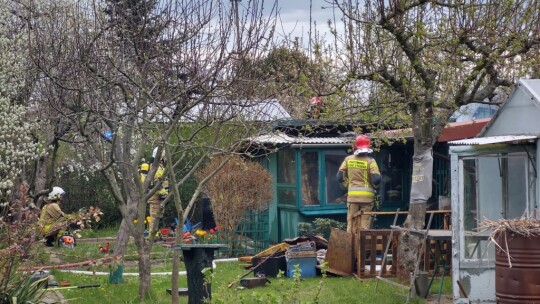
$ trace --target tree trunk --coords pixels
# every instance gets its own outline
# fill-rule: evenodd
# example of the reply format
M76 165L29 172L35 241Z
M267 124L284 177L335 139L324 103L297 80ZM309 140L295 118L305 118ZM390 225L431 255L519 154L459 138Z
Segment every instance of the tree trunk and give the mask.
M120 227L117 235L116 242L116 247L114 251L114 255L121 256L125 255L126 248L128 244L129 240L129 230L125 221L127 220L123 219L122 219Z
M34 183L33 188L34 186L34 193L38 193L46 188L47 178L47 156L45 155L41 155L36 161L36 169ZM41 208L43 200L41 198L36 201L34 201L37 207Z
M151 274L150 251L151 247L142 234L138 236L135 236L137 247L139 267L139 291L138 295L139 301L141 304L145 298L149 293L151 289Z
M115 255L120 256L124 255L129 241L129 237L131 234L126 222L126 216L128 220L134 219L136 214L137 215L139 198L135 194L134 196L129 197L126 205L126 214L123 214L123 218L117 235L116 242ZM141 233L141 237L145 237L142 231L135 233L137 234ZM131 193L136 193L136 191L132 191Z
M178 292L179 286L179 274L178 274L180 266L180 255L179 250L173 250L172 278L171 286L172 302L174 304L179 304L179 296ZM184 221L179 222L176 228L175 239L175 244L178 245L180 244L183 231L183 226L182 224ZM177 218L182 220L183 216L183 211L178 203L177 208Z
M430 147L415 152L413 159L413 169L410 202L408 215L404 224L404 228L413 229L424 229L427 201L432 196L432 179L433 165L432 148ZM418 258L419 250L421 244L419 238L413 236L408 233L402 233L400 237L400 245L398 251L398 259L400 262L399 276L403 279L408 279L410 274L415 270L416 262Z

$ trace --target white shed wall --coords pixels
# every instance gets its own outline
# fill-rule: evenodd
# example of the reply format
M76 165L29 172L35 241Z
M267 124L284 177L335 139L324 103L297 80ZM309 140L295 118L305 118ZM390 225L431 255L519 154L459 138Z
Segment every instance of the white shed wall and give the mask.
M522 88L518 88L504 106L500 109L494 121L482 135L482 137L505 135L540 135L540 110L535 103L536 103L532 96L524 92Z

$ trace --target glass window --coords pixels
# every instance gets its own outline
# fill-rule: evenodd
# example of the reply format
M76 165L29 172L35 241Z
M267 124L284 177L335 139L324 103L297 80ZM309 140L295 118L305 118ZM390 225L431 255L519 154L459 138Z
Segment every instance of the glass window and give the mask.
M295 151L290 149L286 149L278 151L278 170L277 183L285 183L294 185L295 183L296 168L295 161Z
M488 238L490 231L479 231L480 224L484 219L494 220L519 217L524 213L528 205L527 200L527 160L526 155L517 153L512 155L488 155L463 159L461 163L463 176L463 184L461 196L463 200L463 207L464 231L462 239L462 255L464 259L487 260L493 260L495 255L494 246L489 242Z
M320 185L319 184L319 171L318 152L301 152L301 165L302 171L301 178L301 182L302 204L305 206L311 206L320 205L319 192Z
M326 187L326 201L328 205L346 203L346 197L347 191L337 180L336 175L342 162L347 155L345 151L334 151L330 152L326 152L324 157L326 173L325 179Z
M295 206L296 208L296 189L291 189L281 188L277 190L278 200L279 204L280 204L291 206Z

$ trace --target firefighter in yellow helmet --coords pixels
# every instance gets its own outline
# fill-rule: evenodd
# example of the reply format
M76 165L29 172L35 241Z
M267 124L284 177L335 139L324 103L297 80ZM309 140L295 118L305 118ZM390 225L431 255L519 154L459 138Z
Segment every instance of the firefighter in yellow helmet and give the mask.
M381 175L377 164L375 160L366 154L372 153L370 138L364 135L359 135L356 139L353 145L353 155L346 157L341 165L337 174L337 178L340 183L347 187L347 204L348 208L347 217L347 232L355 232L356 228L353 224L353 215L359 211L371 211L375 200L375 190L379 185L381 181ZM362 215L360 221L360 225L362 229L368 229L370 224L369 215Z
M150 235L154 234L158 231L159 219L163 216L163 212L164 206L162 206L162 203L168 194L169 185L168 181L164 175L165 169L163 159L161 159L158 165L158 167L153 179L153 180L150 184L149 189L151 189L159 182L161 182L161 186L150 198L148 202L150 215L150 219L148 224L148 228ZM143 163L140 167L141 181L144 182L147 174L151 166L147 163ZM153 152L152 159L151 163L155 159L157 152L157 148L155 148Z

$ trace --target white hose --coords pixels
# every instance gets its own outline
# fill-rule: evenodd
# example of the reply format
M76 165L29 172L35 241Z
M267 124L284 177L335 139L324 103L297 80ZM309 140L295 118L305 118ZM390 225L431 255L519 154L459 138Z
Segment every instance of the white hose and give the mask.
M76 274L91 275L108 275L111 273L107 272L101 272L87 271L63 269L64 270L59 270L57 271ZM223 259L219 259L213 260L212 264L212 268L215 269L216 267L216 262L234 262L238 261L238 258L225 258ZM156 273L151 273L152 277L154 275L158 276L161 275L172 275L172 272L154 272ZM139 276L139 273L125 272L122 274L125 276ZM179 275L187 275L186 271L181 271L180 270Z

